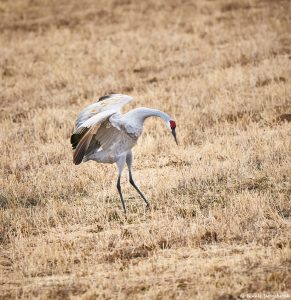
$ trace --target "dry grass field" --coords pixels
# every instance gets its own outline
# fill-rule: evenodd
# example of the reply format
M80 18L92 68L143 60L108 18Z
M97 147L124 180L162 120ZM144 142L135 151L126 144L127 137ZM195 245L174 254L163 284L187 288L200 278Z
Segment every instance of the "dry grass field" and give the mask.
M0 278L0 299L212 299L227 300L264 297L291 297L291 236L290 167L291 145L291 2L275 0L212 0L190 1L158 0L144 1L122 0L0 0ZM151 211L145 210L143 201L129 184L124 171L123 190L129 217L124 217L116 187L117 165L104 165L91 162L76 166L72 162L70 138L75 118L81 109L111 91L132 95L135 99L125 110L140 106L158 108L170 114L177 121L178 147L160 119L147 120L143 135L135 149L134 173L136 181L152 204Z

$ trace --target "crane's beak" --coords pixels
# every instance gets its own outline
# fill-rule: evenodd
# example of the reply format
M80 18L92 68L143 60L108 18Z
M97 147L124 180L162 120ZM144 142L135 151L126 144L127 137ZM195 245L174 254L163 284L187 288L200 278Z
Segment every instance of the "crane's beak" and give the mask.
M178 145L178 141L177 140L175 128L172 129L172 134L174 138L177 145Z

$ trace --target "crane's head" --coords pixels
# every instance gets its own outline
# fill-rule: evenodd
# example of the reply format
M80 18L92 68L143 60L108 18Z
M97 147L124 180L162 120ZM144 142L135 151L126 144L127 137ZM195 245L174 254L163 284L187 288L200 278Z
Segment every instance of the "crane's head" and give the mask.
M169 127L174 138L177 145L178 145L178 143L176 135L176 122L172 120L171 120L167 123L169 123L168 126Z

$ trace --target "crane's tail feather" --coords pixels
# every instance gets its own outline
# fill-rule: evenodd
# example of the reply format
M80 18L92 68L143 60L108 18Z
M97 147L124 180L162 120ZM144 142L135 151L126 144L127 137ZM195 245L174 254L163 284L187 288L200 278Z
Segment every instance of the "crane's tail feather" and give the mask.
M76 149L73 156L73 161L75 165L79 165L82 161L88 149L93 137L96 133L100 126L101 125L97 125L93 127L85 134L77 145Z

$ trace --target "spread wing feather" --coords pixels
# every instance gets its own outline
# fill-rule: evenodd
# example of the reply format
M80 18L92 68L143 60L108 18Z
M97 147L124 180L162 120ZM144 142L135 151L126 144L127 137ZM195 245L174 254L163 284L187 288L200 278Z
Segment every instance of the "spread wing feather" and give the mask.
M78 144L81 140L83 136L87 133L89 129L86 127L79 127L81 128L77 128L71 136L71 139L72 149L76 149L76 148Z
M93 116L104 111L109 110L114 110L118 113L122 107L133 99L131 96L120 94L109 94L111 95L107 95L100 97L98 101L86 107L78 116L75 123L75 128L77 128L81 126L85 121L89 119Z

